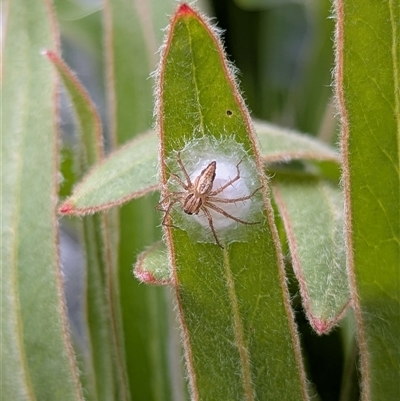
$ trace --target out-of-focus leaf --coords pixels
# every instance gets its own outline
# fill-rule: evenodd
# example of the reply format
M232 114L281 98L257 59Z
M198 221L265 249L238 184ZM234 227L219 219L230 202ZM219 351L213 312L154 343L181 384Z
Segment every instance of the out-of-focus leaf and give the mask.
M74 193L60 208L60 212L66 214L82 214L91 213L124 203L134 198L140 197L158 188L157 169L157 137L152 131L147 134L136 137L126 145L114 153L93 169L78 187L74 189Z
M135 277L140 281L147 284L154 284L158 285L171 284L171 271L168 260L167 248L164 242L160 241L139 255L134 270Z
M73 188L73 184L75 180L75 175L73 163L73 150L69 147L63 147L60 152L60 170L62 177L62 179L60 183L59 194L60 197L63 198L71 194Z
M274 198L285 226L286 235L288 240L294 270L299 283L304 309L311 325L317 333L324 334L331 330L342 316L349 301L349 292L346 268L344 236L343 203L342 195L340 190L327 183L315 178L307 178L283 179L278 176L274 178L273 191Z
M280 125L295 127L301 131L308 132L313 135L320 134L329 139L334 133L335 123L330 124L332 128L323 127L324 120L333 115L332 109L328 106L332 93L330 85L333 60L332 43L332 33L334 25L331 17L331 2L327 0L322 0L317 2L299 1L294 2L282 1L266 10L256 12L258 27L256 39L259 44L257 48L256 92L257 96L256 101L257 115Z
M299 133L293 130L289 130L264 122L257 120L254 124L261 148L261 157L265 163L282 162L294 160L327 161L338 164L340 160L339 154L334 149L315 139L307 135Z
M85 365L86 371L82 372L83 381L87 386L88 397L95 399L111 400L115 397L124 400L129 400L129 390L126 377L123 346L120 339L122 334L117 331L121 330L118 311L118 302L116 295L118 288L114 275L113 259L111 255L110 232L111 215L100 215L86 218L82 224L86 261L86 281L85 292L86 304L85 315L89 338L90 362ZM69 95L74 108L78 129L79 147L75 155L75 163L80 174L86 172L91 165L101 160L103 156L102 137L102 130L100 118L92 102L84 88L62 60L54 52L46 51L46 55L56 68ZM81 358L83 362L89 358Z
M3 61L2 100L2 189L1 193L2 227L1 236L2 258L1 297L2 301L1 348L2 381L0 399L5 400L84 400L69 335L57 248L57 229L56 214L58 147L55 112L57 99L56 77L52 68L40 54L42 49L58 47L51 5L49 1L30 2L14 0L3 4L6 12Z
M259 195L250 201L262 204L257 211L260 223L247 227L247 237L242 232L233 240L241 242L226 242L224 250L214 243L202 243L202 238L195 239L182 229L167 227L166 233L178 305L187 366L193 399L307 399L301 358L287 291L276 231L273 225L271 207L267 199ZM190 144L207 135L216 147L224 141L224 135L230 135L229 146L235 141L247 151L243 165L258 156L250 130L251 122L224 58L224 53L210 26L184 3L178 9L172 20L159 71L158 127L160 131L162 176L164 186L170 174L165 163L173 167L172 161L179 157L175 152L183 149L182 156L192 150ZM262 174L255 172L254 185L266 184ZM194 220L190 224L201 229L200 225ZM214 148L215 155L223 156ZM229 150L235 154L237 148ZM262 169L260 161L257 168Z
M399 156L400 152L400 30L399 24L400 2L394 1L361 3L354 0L337 0L336 5L337 22L336 47L337 51L336 86L342 122L343 179L345 195L348 259L351 289L357 325L357 334L361 358L362 400L394 400L400 398L400 348L399 344L400 332L400 214Z
M344 357L345 363L343 375L343 382L341 386L340 399L343 400L356 400L360 399L359 377L358 364L358 347L356 335L356 323L353 308L347 308L345 315L341 321L340 325Z
M57 71L67 91L73 105L78 123L80 136L78 137L82 142L82 148L77 152L80 156L78 162L78 168L81 173L85 172L89 166L99 162L103 156L102 133L101 121L93 104L86 91L72 72L60 58L53 51L47 50L43 53L53 64Z
M60 18L66 20L74 20L82 18L101 9L101 0L95 1L90 1L68 0L54 0L54 6L59 17Z

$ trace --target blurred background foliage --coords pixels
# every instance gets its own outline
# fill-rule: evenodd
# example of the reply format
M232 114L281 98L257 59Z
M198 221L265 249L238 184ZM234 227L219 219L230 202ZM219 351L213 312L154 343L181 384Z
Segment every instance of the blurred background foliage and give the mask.
M265 120L315 136L330 144L336 143L337 128L332 97L333 39L334 24L330 0L301 1L255 0L201 0L195 5L212 17L219 28L223 30L223 38L228 56L238 69L242 90L253 117ZM153 210L159 196L152 195L129 203L120 210L120 222L119 277L127 364L132 400L182 399L183 377L180 357L176 360L170 356L179 354L179 336L176 326L171 293L168 288L147 287L136 282L131 272L138 253L161 237L160 216ZM158 55L154 54L154 63L148 71L134 70L143 81L142 106L140 116L136 115L137 106L131 105L129 90L122 96L129 114L121 119L116 139L111 132L114 122L109 119L104 48L104 6L101 0L54 0L55 8L61 31L62 56L87 89L99 112L104 126L104 137L107 151L151 127L153 123L151 97L153 82L148 76L156 67ZM327 336L319 337L311 331L302 311L296 281L288 263L289 283L302 343L306 366L309 376L322 400L338 400L344 370L356 382L355 357L352 340L351 320L345 320L345 330L339 328ZM77 338L83 338L79 316L82 305L79 293L82 286L79 251L79 241L74 233L74 221L63 218L62 223L61 252L66 277L66 294L72 325ZM69 194L75 180L71 157L74 147L74 123L68 100L64 93L61 99L61 129L63 134L62 165L63 182L60 189L61 198ZM150 24L158 48L161 44L164 33L160 28L165 27L177 3L170 0L150 2L154 13L158 14L157 24ZM128 21L115 19L114 31L129 37L131 27ZM161 377L155 366L164 366L172 377ZM143 53L134 55L137 65L143 63ZM344 366L344 353L351 356L349 366ZM124 66L123 51L119 63Z

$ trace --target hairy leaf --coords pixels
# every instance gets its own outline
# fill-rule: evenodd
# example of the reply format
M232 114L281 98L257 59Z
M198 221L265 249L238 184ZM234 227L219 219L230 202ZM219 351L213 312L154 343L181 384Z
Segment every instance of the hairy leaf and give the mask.
M77 368L71 345L66 315L61 273L58 259L56 210L58 150L55 113L57 99L55 74L51 66L40 54L43 48L56 48L58 44L50 1L31 2L27 7L26 1L14 0L4 4L6 22L4 39L2 95L2 193L1 198L2 220L2 269L1 286L2 312L1 335L1 355L2 373L1 398L5 400L43 400L58 399L75 401L83 399Z
M360 350L363 400L393 400L400 397L400 387L398 379L400 372L400 349L399 345L400 331L400 277L399 273L400 259L400 198L399 171L400 139L400 30L399 26L400 2L394 1L363 3L353 0L338 0L336 4L337 20L336 46L337 50L336 87L342 121L342 135L341 142L344 165L343 170L347 231L348 265Z
M187 230L167 227L166 231L186 356L186 361L193 399L241 399L252 400L258 398L307 399L300 354L286 287L281 257L270 205L264 189L262 200L259 195L250 202L260 202L266 210L259 218L261 223L238 229L234 238L221 239L224 249L217 246L216 238L196 235L195 226L201 232L200 224L194 220L187 222ZM158 73L158 128L160 133L162 174L165 196L170 172L166 165L175 171L176 161L181 155L175 151L182 151L182 157L188 157L186 165L207 158L207 144L211 144L214 158L229 157L225 151L233 156L243 147L246 153L242 160L242 167L258 157L251 128L251 121L233 80L231 71L225 60L223 51L213 29L190 8L184 4L179 7L172 20ZM257 161L258 176L253 176L255 185L266 185L261 164ZM194 228L189 237L190 225ZM222 236L222 231L218 230L216 234Z
M293 265L299 284L304 308L309 321L316 332L320 334L327 333L341 318L349 301L349 293L345 259L343 207L342 195L340 190L327 183L315 178L292 179L276 177L273 186L273 195L284 223Z
M60 207L60 212L64 214L86 214L110 208L110 207L120 205L132 199L144 196L145 194L158 189L157 170L157 138L153 132L136 137L126 145L114 153L94 168L74 191L73 195Z
M123 343L121 341L121 323L117 320L119 316L118 307L118 301L115 296L118 292L117 282L112 273L115 269L110 253L111 241L110 232L113 216L104 214L84 219L81 226L86 262L84 299L86 307L84 311L85 319L85 324L89 334L88 339L90 358L80 358L86 362L86 371L82 373L85 382L88 386L87 391L91 397L106 400L113 399L116 394L122 399L128 400L129 396L124 361ZM61 59L53 52L47 50L46 55L56 68L70 97L75 113L78 131L78 150L75 154L75 163L77 167L77 172L81 175L89 169L91 165L101 160L103 156L102 131L100 118L89 96L78 80Z
M168 260L167 248L164 242L158 242L139 255L137 262L135 266L134 273L137 279L144 283L149 284L163 285L166 284L172 284L171 277L171 271Z

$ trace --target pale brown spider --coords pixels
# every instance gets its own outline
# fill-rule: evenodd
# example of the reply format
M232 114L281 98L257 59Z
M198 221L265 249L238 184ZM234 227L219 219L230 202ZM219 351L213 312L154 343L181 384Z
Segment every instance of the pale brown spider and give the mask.
M245 225L251 225L260 223L258 222L250 222L242 220L228 213L214 203L234 203L250 199L261 187L256 189L249 195L232 199L224 198L219 198L217 195L221 193L228 187L240 179L240 173L239 166L242 160L236 165L237 175L218 189L213 191L212 189L216 174L217 162L213 161L192 181L180 157L180 152L178 152L177 159L179 165L185 177L186 183L182 181L178 175L171 173L171 178L175 180L184 190L170 193L161 200L157 206L157 209L165 212L161 225L175 227L167 223L167 219L174 204L181 203L184 213L191 215L197 215L201 209L207 219L213 235L217 244L223 249L215 230L212 217L208 209L212 209L217 212L228 218ZM166 200L170 200L166 208L162 207Z

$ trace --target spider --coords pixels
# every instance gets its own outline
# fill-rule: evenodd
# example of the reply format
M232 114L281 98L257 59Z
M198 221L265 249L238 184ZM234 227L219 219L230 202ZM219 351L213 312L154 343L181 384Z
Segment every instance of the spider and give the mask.
M218 197L223 191L235 182L240 179L240 173L239 166L242 160L236 165L237 172L236 176L217 189L213 190L213 185L216 175L217 162L213 161L192 181L180 157L180 152L177 153L177 161L184 175L186 182L185 184L178 175L171 173L171 178L177 182L184 190L173 192L165 196L157 205L157 209L165 212L161 225L167 226L176 227L167 223L167 219L173 206L179 202L182 206L184 212L189 215L197 215L201 210L206 217L217 245L222 248L223 247L217 236L212 217L209 208L230 219L245 225L253 225L260 222L249 222L238 218L228 213L214 203L222 203L229 204L247 200L254 196L257 191L261 189L261 186L248 195L231 199ZM166 200L170 200L166 208L162 207Z

